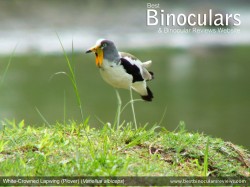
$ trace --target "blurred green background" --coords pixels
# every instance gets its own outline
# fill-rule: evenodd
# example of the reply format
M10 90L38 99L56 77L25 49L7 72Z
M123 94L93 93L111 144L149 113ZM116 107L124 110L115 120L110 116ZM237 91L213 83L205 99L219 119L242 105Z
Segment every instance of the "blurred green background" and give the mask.
M44 123L36 109L36 107L51 124L64 121L64 104L66 108L66 119L81 121L72 85L66 76L62 75L52 76L58 72L69 72L56 32L58 33L74 67L81 97L85 117L90 116L91 126L98 127L102 126L98 119L113 123L116 111L117 103L114 89L103 81L95 64L94 55L86 55L83 51L90 47L100 38L106 38L114 41L119 49L133 54L143 61L152 60L154 65L149 69L155 73L155 79L148 83L155 97L152 103L136 102L135 107L138 123L142 125L159 123L166 107L166 115L161 125L170 130L176 129L180 121L185 121L187 129L194 132L200 132L245 146L250 149L249 137L250 127L249 121L250 111L250 88L249 84L250 56L250 44L249 3L245 1L190 1L187 5L177 1L173 2L159 1L162 9L172 12L203 12L210 8L227 13L240 13L242 23L240 27L241 32L232 34L161 34L157 33L157 27L146 27L146 1L75 1L42 1L30 0L18 1L10 0L6 1L2 0L0 4L0 80L4 80L0 84L0 121L15 119L17 121L24 119L29 125L40 125ZM129 106L122 115L121 120L132 121L132 114ZM119 90L124 104L129 100L129 92L125 90ZM6 76L3 76L12 51L17 46ZM135 92L133 98L140 98ZM74 47L74 53L72 53L72 42Z

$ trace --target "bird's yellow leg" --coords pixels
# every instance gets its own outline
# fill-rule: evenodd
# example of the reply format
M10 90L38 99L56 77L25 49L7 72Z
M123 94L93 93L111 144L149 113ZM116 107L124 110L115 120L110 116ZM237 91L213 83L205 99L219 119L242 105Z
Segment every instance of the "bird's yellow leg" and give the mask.
M134 106L134 102L132 92L132 88L130 85L130 92L131 102L130 100L131 104L131 105L133 116L135 128L137 131L137 125L135 111Z
M117 131L118 131L120 123L120 119L121 111L122 102L118 91L119 90L115 89L117 97L118 104L116 118L115 122L117 127Z

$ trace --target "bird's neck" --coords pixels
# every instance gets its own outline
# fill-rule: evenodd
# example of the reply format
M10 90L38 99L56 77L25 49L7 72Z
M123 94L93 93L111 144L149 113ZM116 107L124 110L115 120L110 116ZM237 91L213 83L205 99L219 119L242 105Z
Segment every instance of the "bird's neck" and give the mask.
M119 51L114 51L116 52L105 54L104 52L104 59L110 62L113 62L118 63L120 60L120 56L118 52Z

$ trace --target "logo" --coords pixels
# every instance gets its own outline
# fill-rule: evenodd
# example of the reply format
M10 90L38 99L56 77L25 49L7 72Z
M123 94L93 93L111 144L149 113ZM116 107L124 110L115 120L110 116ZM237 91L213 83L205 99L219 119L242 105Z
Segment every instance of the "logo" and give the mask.
M161 31L165 31L167 32L177 30L172 28L178 28L179 31L184 31L181 33L194 32L202 33L203 31L200 30L200 28L211 30L211 33L220 32L229 33L236 30L239 31L239 29L232 29L229 27L236 27L241 25L240 14L233 14L229 13L217 12L212 9L208 9L208 10L202 13L174 13L167 9L161 9L159 2L155 4L153 3L147 3L146 20L146 26L158 26L159 28L158 32ZM191 26L194 29L190 29Z

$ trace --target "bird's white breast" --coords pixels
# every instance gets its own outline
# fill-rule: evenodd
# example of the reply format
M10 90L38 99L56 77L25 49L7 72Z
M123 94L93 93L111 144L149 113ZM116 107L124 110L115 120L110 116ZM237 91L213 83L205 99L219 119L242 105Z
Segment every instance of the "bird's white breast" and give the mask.
M114 87L119 88L129 89L132 83L132 79L133 79L132 75L128 74L123 67L124 66L115 63L111 63L104 60L101 68L100 69L101 76L102 76L105 81Z

